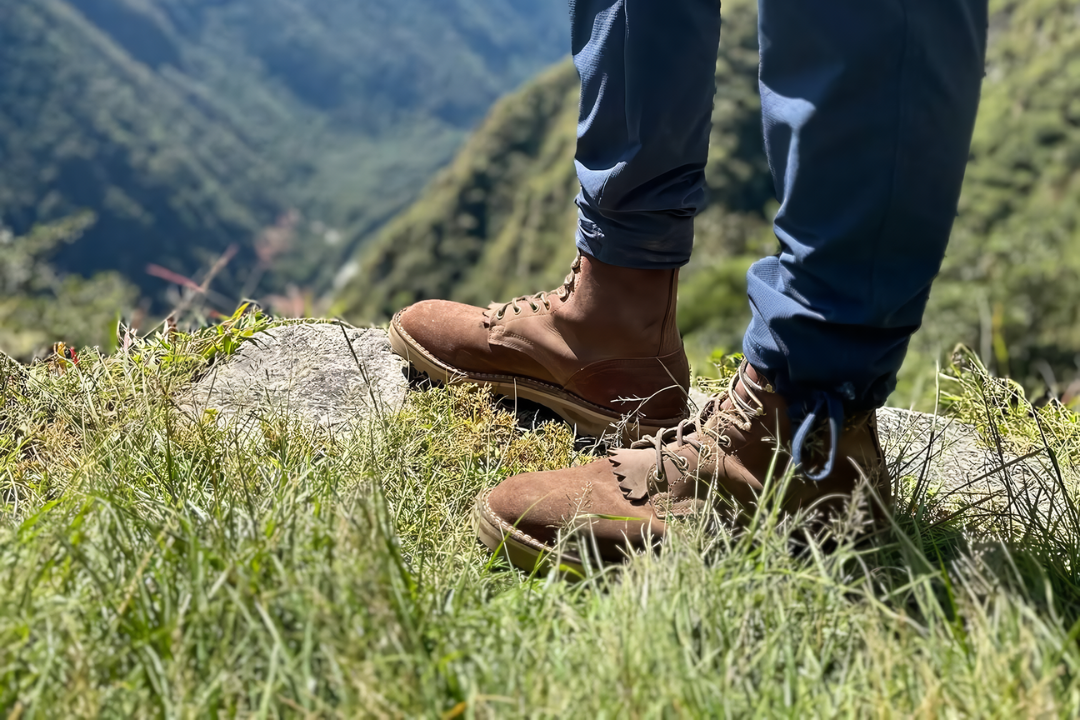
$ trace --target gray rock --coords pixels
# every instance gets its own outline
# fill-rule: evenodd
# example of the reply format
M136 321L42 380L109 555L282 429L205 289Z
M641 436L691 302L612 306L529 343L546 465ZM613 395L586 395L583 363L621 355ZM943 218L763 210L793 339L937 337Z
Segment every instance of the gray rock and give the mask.
M215 365L197 381L181 403L181 409L199 418L207 408L216 410L221 421L231 422L283 413L307 423L327 428L339 429L354 425L375 414L393 412L401 407L407 388L406 364L392 353L386 331L379 329L359 329L338 323L304 323L278 326L257 334L243 344L237 352Z
M1004 440L1001 446L982 437L975 427L928 414L895 408L884 408L878 411L880 438L894 478L913 478L938 499L956 507L973 506L1002 518L1021 519L1038 519L1043 522L1057 522L1070 507L1046 448L1036 448L1020 456L1011 451Z

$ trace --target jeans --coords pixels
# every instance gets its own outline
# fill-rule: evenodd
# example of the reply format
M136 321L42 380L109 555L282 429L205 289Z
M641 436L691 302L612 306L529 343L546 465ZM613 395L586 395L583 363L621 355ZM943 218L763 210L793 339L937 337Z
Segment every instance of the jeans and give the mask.
M781 206L774 222L781 253L754 263L748 274L748 293L753 315L743 343L747 360L766 375L787 400L796 420L827 411L836 431L844 416L880 407L894 388L910 338L920 325L932 282L939 270L957 208L983 78L988 0L759 0L760 74L765 146ZM676 268L688 262L693 244L693 218L702 205L720 22L719 0L570 0L573 55L583 83L576 163L580 183L578 248L604 262L634 268Z

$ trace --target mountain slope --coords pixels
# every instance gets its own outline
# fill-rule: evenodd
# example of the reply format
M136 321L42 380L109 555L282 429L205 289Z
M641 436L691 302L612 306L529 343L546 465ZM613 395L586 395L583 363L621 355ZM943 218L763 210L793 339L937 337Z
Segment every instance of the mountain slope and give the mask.
M341 292L345 312L357 317L386 317L398 306L424 297L457 296L476 297L487 289L497 291L500 285L556 275L566 260L565 243L567 227L572 227L574 182L572 163L575 118L577 110L577 78L571 65L560 65L503 103L499 103L478 133L468 142L453 164L439 175L416 204L388 226L361 257L357 279ZM514 273L504 272L512 265Z
M932 320L927 324L927 340L977 342L981 352L1000 373L1022 376L1043 375L1048 367L1058 374L1074 375L1080 367L1080 72L1080 16L1075 3L1062 0L1005 0L991 4L997 12L991 27L991 48L980 111L958 219L945 265L931 300Z
M149 69L124 54L66 4L55 0L5 5L0 11L0 164L0 217L18 233L35 223L93 208L99 221L81 242L65 251L63 265L88 272L112 266L137 279L150 259L188 271L234 239L246 237L282 204L272 191L282 176L235 131L157 79Z
M358 255L352 280L338 293L338 311L356 320L383 320L403 305L428 297L447 297L480 304L555 285L567 271L575 253L572 241L577 213L572 201L578 190L573 166L578 85L574 67L567 61L516 94L501 101L451 165L428 188L422 198L387 227ZM708 329L710 345L735 343L744 320L718 322L715 315L701 309L722 305L727 318L744 316L743 275L751 257L771 246L765 214L774 194L761 144L760 107L756 86L757 45L753 2L726 2L723 40L717 63L717 89L707 177L710 205L698 218L695 262L683 275L684 302L680 322L685 332Z
M244 250L234 267L252 264L251 238L288 208L299 207L315 226L337 227L337 245L299 241L285 269L269 278L327 283L334 255L350 251L353 240L412 200L429 175L449 158L458 142L497 97L564 53L565 7L556 1L403 0L393 3L347 0L44 0L0 6L0 185L0 222L22 233L33 224L86 208L96 211L100 223L57 259L63 269L85 272L116 267L151 291L158 283L142 275L147 261L191 274L234 241ZM301 229L301 240L321 239L326 233Z
M943 270L933 292L925 326L913 341L911 365L926 368L924 391L933 387L933 359L959 341L976 346L998 372L1033 381L1049 369L1059 378L1075 375L1080 354L1080 99L1080 18L1073 4L1059 0L996 0L983 99L957 224ZM573 112L573 69L567 65L525 92L505 100L439 181L359 256L359 272L339 295L339 308L355 321L385 318L398 307L424 297L446 297L482 303L556 285L573 255ZM707 178L710 203L698 219L695 257L682 274L680 326L699 361L714 347L737 350L748 315L744 275L750 261L776 249L767 221L776 209L773 190L761 146L760 107L756 92L756 38L752 3L725 3L725 24L717 68L718 89ZM525 125L516 118L544 93L567 94L549 126L534 119ZM515 157L514 174L502 177L510 186L489 190L472 167L499 167ZM551 149L530 161L502 139L514 136L516 145ZM918 394L913 370L902 392ZM536 130L547 134L523 139L514 135ZM446 250L464 243L468 253ZM481 198L472 206L461 199ZM478 224L476 217L496 219Z

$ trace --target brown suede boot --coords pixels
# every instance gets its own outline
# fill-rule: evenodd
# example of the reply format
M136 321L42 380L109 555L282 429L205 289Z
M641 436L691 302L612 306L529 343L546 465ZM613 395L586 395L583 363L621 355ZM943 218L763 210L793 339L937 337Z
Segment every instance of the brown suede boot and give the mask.
M608 457L581 467L514 476L478 497L475 512L480 540L491 549L505 553L514 564L529 570L553 552L559 536L576 535L609 562L625 558L627 549L642 549L664 538L667 518L691 515L713 505L726 514L752 514L774 462L777 478L785 472L792 435L785 401L745 362L727 391L711 399L695 419L633 444L630 449L613 450ZM780 503L786 513L811 509L819 521L843 511L859 483L868 482L878 497L869 501L876 521L891 501L891 487L877 433L875 412L851 418L840 434L835 466L828 476L815 483L797 472ZM822 458L820 433L810 441L813 461ZM580 567L581 559L572 551L562 553L561 562Z
M464 381L489 386L501 394L529 399L552 409L586 435L600 436L618 425L630 439L676 424L686 416L689 368L675 320L678 270L639 270L616 267L581 254L560 289L481 308L440 300L422 301L399 312L391 322L390 337L393 350L431 378L446 382Z

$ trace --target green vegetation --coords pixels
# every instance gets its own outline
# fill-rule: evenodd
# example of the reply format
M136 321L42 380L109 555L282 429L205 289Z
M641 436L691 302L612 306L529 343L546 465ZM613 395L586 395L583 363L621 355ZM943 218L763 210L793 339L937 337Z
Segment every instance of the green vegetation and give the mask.
M358 273L338 294L338 312L357 320L383 320L405 304L434 296L482 304L558 284L576 253L572 241L577 214L572 201L578 190L573 164L576 135L578 79L569 60L498 104L449 168L443 171L414 205L385 228L358 256ZM734 348L741 329L732 328L729 317L745 313L744 275L750 256L770 246L765 212L774 194L761 146L760 103L757 94L756 8L749 2L725 3L725 28L716 70L717 88L708 172L710 207L699 217L695 264L684 273L681 325L685 334L707 329L702 346Z
M38 0L0 3L0 222L23 234L33 226L90 209L99 218L82 243L64 249L56 259L59 269L88 276L98 270L117 270L159 301L162 283L143 271L152 262L189 277L209 266L234 242L242 251L216 282L234 299L263 257L253 245L260 230L294 207L304 212L291 244L259 272L264 290L280 290L293 281L324 291L357 239L408 203L496 99L565 52L566 12L563 3L504 0L396 0L392 2L277 0Z
M1057 373L1076 374L1080 349L1080 19L1074 3L1042 0L1000 0L991 4L997 12L983 96L961 207L948 258L931 300L931 313L921 344L927 350L959 340L972 344L996 371L1030 382L1042 361Z
M27 236L15 237L11 231L0 228L0 347L13 356L24 359L44 356L55 341L63 341L75 347L95 345L107 348L115 344L119 309L132 306L137 290L115 273L100 273L88 279L57 273L48 260L59 246L75 242L93 223L93 216L84 214L58 223L35 227Z
M921 374L945 343L973 342L994 372L1027 380L1041 362L1063 374L1080 348L1076 310L1080 15L1063 0L995 0L994 41L984 103L955 240L914 352L907 394L935 395L945 417L975 423L989 446L1032 458L1043 470L1033 489L1055 505L1051 515L1004 498L977 504L924 486L918 459L895 479L895 524L866 542L838 525L827 550L764 508L746 533L680 523L663 549L571 583L516 572L478 547L468 516L476 493L515 473L589 460L562 423L527 429L509 407L472 388L420 388L399 412L333 433L275 414L227 427L212 411L192 419L178 409L191 381L274 321L241 310L217 327L131 338L110 356L83 348L77 364L58 358L25 366L0 353L0 710L4 716L506 716L1075 716L1080 714L1080 419L1056 403L1033 409L1017 382L997 378L963 349L939 376ZM327 31L363 27L350 12L406 12L479 49L474 70L506 51L476 39L540 31L509 2L476 15L444 2L464 24L445 28L434 8L416 1L374 5L267 1L288 23L253 25L254 3L193 0L43 0L0 5L0 211L17 232L0 231L0 345L27 357L55 340L112 347L117 309L133 302L135 291L115 273L84 279L64 273L80 247L100 267L133 236L162 254L131 257L187 273L216 259L234 239L252 238L296 198L325 186L353 193L375 143L388 169L403 146L449 149L466 121L432 97L393 100L395 117L351 104L365 65L335 90L320 80L349 44L375 40ZM420 203L386 228L360 260L339 301L354 317L376 319L419 297L449 296L478 303L557 283L572 258L575 76L564 64L500 105ZM771 182L760 150L752 3L731 0L727 17L708 179L711 203L699 221L698 256L683 276L681 325L698 353L735 347L746 315L742 275L749 260L770 248ZM263 261L269 287L310 270L292 244L342 226L362 227L376 215L348 216L342 204L321 227L286 214L217 277L242 284L244 261ZM474 100L527 72L513 63L493 86L431 74L432 85ZM327 164L291 174L311 147L326 150ZM306 76L292 76L291 52L315 57ZM99 224L69 211L101 201ZM386 42L443 52L420 37ZM401 72L420 73L414 55L402 52ZM376 175L391 201L399 190Z
M1069 518L1054 528L1020 508L973 508L950 519L907 478L901 478L896 527L869 543L793 553L788 541L799 530L763 511L749 535L705 535L695 523L678 527L663 551L573 585L548 577L527 577L486 556L475 541L467 515L475 493L516 472L580 460L567 427L553 423L525 432L513 414L474 389L427 389L412 394L403 410L346 434L313 430L286 416L266 416L243 427L220 427L211 414L187 420L175 404L190 378L267 320L249 313L195 334L162 333L107 358L86 350L78 366L0 364L0 705L15 717L259 715L504 717L629 716L1074 716L1080 709L1080 528ZM958 412L986 416L981 396L997 386L968 363L945 381ZM1053 407L1038 411L1050 447L1065 461L1077 430ZM1019 539L995 530L1007 516L1025 533ZM1015 425L1000 421L1008 442ZM1065 475L1073 499L1076 477Z
M403 305L427 297L465 297L484 304L514 288L564 275L574 252L567 240L577 214L572 201L576 192L573 163L578 89L577 75L570 63L555 67L508 100L498 103L480 130L468 142L450 167L441 172L410 210L392 221L358 260L358 271L340 294L341 310L353 317L372 319L386 318Z
M991 43L982 106L958 220L946 262L933 293L924 330L916 336L895 402L932 402L935 362L959 341L977 348L996 374L1010 374L1029 387L1040 386L1048 368L1059 380L1075 376L1080 345L1080 36L1080 16L1066 0L994 0ZM357 256L359 272L338 295L338 309L355 321L382 320L404 304L431 296L483 303L557 285L575 253L572 243L576 186L572 167L574 126L573 69L567 64L501 103L451 167L404 213ZM776 249L768 222L776 208L762 146L756 79L756 12L753 2L725 2L725 22L716 72L718 87L707 177L710 203L698 219L695 257L682 274L680 324L693 360L704 369L712 349L738 350L749 312L745 298L745 271L753 260ZM546 121L531 117L543 98L557 98Z

